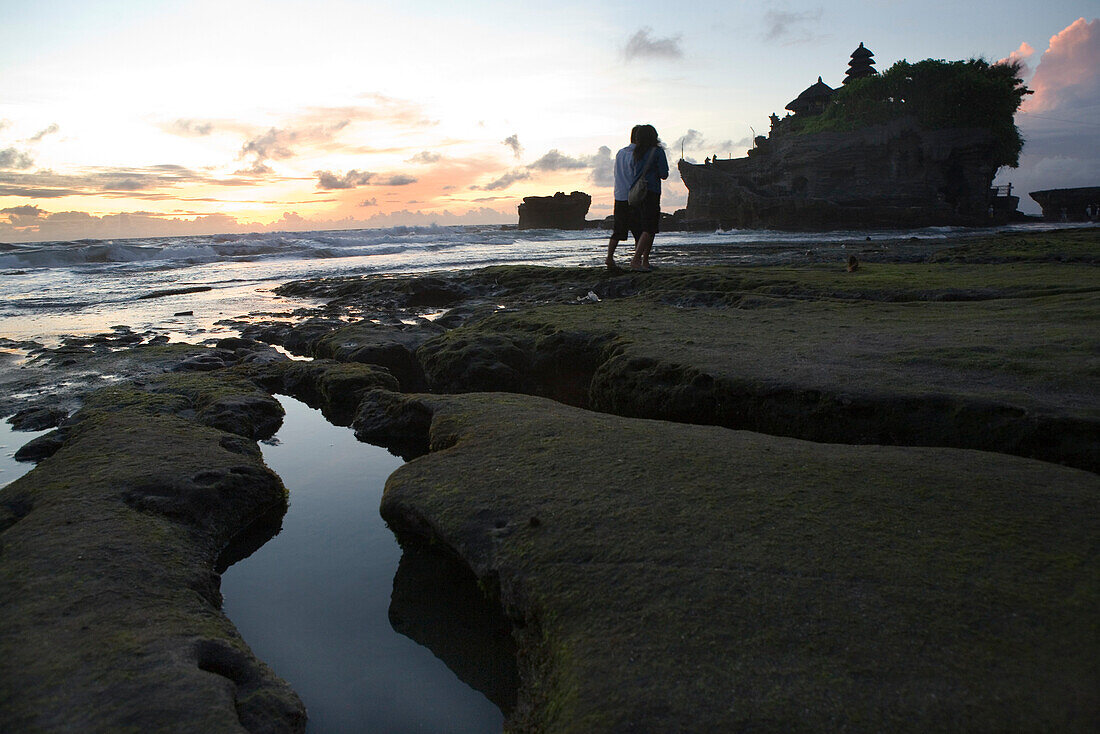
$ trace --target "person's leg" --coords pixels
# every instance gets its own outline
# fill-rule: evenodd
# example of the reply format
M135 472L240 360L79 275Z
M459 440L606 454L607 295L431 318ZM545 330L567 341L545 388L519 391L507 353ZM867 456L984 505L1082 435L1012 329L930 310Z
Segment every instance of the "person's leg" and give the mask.
M650 269L649 259L655 235L659 230L660 210L659 195L650 191L644 204L642 234L640 239L641 269L646 270Z
M616 200L614 204L613 217L613 230L608 245L608 252L605 262L608 269L612 271L618 270L614 260L614 254L619 243L628 237L630 222L631 210L627 202Z
M615 251L620 240L614 233L609 240L608 249L606 260L606 265L608 269L615 269L614 256Z
M632 269L636 269L645 270L649 268L649 255L652 245L654 236L652 232L647 231L643 231L638 239L635 251L635 255L631 264Z

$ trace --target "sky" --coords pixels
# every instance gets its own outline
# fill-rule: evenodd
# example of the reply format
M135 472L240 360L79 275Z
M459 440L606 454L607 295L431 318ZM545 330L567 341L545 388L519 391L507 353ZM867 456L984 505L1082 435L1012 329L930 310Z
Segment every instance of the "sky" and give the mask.
M906 1L754 2L699 0L687 6L655 1L565 0L539 4L497 0L371 2L335 1L0 0L0 242L439 224L515 223L522 197L580 190L594 196L589 219L612 213L612 158L638 122L654 124L671 159L743 156L754 134L767 134L768 118L820 77L839 87L851 52L863 41L881 71L900 59L1020 59L1032 94L1016 118L1026 141L1019 169L1002 169L995 183L1013 183L1015 192L1100 184L1100 4L1095 0ZM661 200L665 212L684 207L688 193L673 170ZM1024 194L1020 207L1035 213L1039 208Z

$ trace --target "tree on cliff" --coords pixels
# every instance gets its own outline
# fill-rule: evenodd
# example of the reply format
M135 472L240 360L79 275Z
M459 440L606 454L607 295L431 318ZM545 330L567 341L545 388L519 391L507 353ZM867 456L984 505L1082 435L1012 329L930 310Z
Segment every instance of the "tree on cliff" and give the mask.
M900 60L882 74L855 80L836 91L823 113L812 117L790 117L788 130L795 134L854 129L907 116L914 117L922 127L934 129L964 127L988 128L996 140L994 165L1017 167L1023 140L1014 122L1014 115L1025 95L1032 93L1019 76L1021 65L1017 62L991 64L981 59L952 62L928 59L915 63Z

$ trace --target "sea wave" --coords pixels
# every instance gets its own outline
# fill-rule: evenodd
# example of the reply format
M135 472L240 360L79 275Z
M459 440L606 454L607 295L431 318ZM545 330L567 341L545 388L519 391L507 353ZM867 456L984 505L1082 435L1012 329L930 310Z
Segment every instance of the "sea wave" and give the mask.
M6 244L0 247L0 268L63 268L85 265L131 263L155 263L162 267L167 264L181 267L221 261L249 261L286 258L325 259L378 255L393 256L412 250L435 250L468 245L510 245L517 241L515 234L502 232L494 228L434 227L396 227L384 229L288 233L260 233L135 239L131 240L86 240L25 244ZM557 237L544 234L537 239L551 240Z

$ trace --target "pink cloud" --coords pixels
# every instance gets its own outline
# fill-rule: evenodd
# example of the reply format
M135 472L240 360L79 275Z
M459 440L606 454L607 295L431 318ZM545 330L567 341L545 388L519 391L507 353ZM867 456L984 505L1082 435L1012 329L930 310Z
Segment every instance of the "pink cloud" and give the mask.
M1025 78L1032 72L1026 61L1034 54L1034 48L1025 41L1021 43L1020 47L1004 58L1000 59L997 63L1002 64L1017 62L1021 63L1020 77Z
M1023 104L1022 111L1033 113L1051 110L1069 106L1076 107L1082 104L1094 104L1100 96L1100 18L1087 23L1084 18L1079 18L1050 39L1050 45L1042 55L1029 85L1035 92Z

